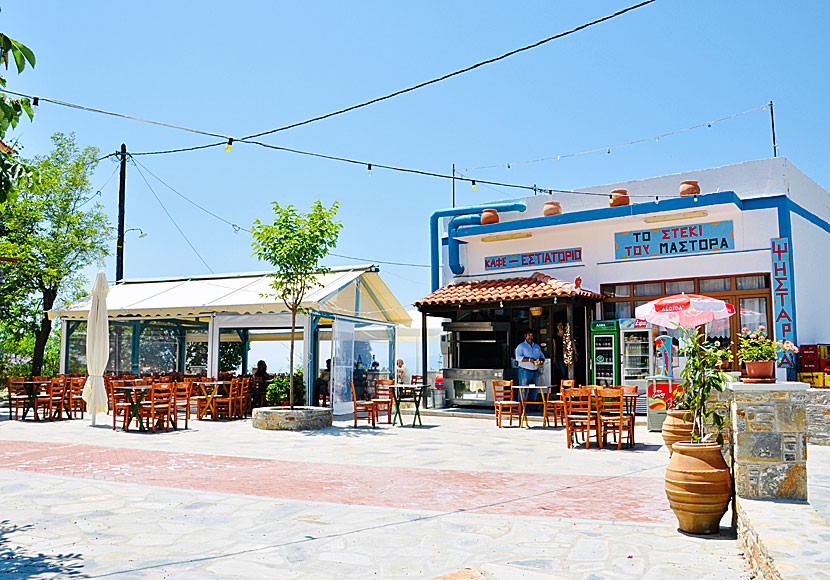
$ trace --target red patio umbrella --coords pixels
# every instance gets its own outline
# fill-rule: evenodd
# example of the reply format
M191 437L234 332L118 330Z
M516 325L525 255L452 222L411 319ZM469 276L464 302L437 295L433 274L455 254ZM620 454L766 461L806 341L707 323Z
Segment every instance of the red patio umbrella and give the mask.
M645 320L653 324L668 328L675 328L680 327L691 328L717 320L725 319L735 314L735 308L725 301L706 296L695 294L678 294L654 300L636 308L635 313L636 318Z

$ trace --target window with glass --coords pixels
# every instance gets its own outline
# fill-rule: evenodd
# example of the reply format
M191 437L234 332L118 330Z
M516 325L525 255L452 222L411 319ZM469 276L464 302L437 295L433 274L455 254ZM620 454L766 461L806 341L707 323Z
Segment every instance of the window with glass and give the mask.
M704 332L708 339L718 341L723 346L732 350L734 356L737 352L738 336L742 327L756 329L763 324L768 330L771 313L770 276L764 273L735 276L719 277L609 284L600 287L604 298L602 309L604 319L620 319L634 317L637 306L662 297L682 293L697 293L724 300L736 306L737 314L726 320L717 321L704 327ZM675 337L679 336L680 331L667 329L669 334ZM737 363L733 363L732 368L738 368Z

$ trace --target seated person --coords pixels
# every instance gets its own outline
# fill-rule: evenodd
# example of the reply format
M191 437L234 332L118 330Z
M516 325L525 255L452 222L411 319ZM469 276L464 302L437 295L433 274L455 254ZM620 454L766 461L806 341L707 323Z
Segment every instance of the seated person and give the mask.
M251 383L253 402L253 406L257 407L265 404L267 386L272 377L267 371L267 365L264 360L258 360L257 367L253 374L253 378Z
M330 391L331 359L326 359L326 368L320 371L320 373L313 386L313 395L312 404L316 406L320 401L322 395L327 399L330 395Z
M409 385L411 382L411 374L409 370L405 365L402 359L397 359L396 378L396 383Z

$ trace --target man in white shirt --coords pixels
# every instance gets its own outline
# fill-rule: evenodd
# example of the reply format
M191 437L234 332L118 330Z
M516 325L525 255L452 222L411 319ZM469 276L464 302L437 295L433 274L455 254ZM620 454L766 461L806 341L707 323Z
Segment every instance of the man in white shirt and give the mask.
M411 383L411 374L409 370L405 365L402 359L397 359L396 379L396 383L399 384L407 384L407 385Z

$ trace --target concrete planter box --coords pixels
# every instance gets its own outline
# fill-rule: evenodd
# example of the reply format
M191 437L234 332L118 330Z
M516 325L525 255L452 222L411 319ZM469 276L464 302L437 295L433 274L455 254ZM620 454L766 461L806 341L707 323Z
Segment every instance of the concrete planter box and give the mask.
M332 426L333 414L331 408L315 407L296 407L292 409L288 407L261 407L253 410L252 419L253 428L268 430L315 430Z

